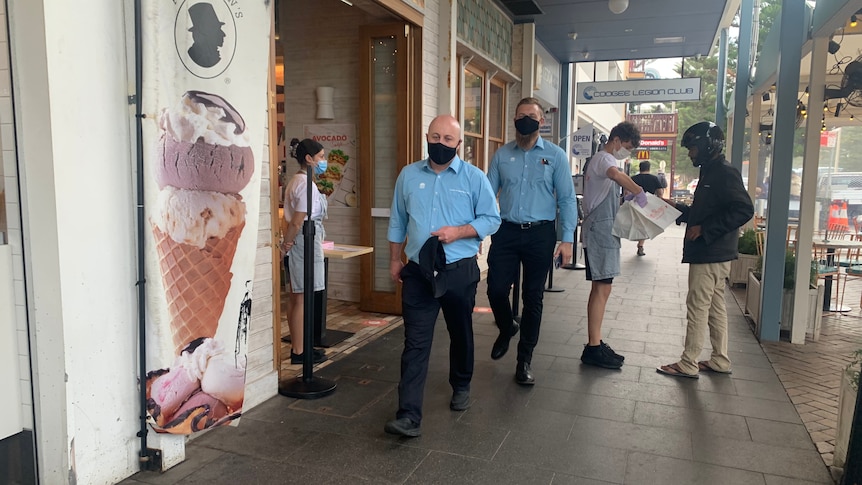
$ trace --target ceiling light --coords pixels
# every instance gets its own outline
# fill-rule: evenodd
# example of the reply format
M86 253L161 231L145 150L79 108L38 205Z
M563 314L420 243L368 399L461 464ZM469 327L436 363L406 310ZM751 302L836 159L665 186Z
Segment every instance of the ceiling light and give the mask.
M673 37L658 37L654 38L654 44L667 44L682 43L685 41L685 37L679 36L675 36Z
M615 14L620 14L624 12L628 8L629 2L628 0L609 0L608 5L611 12Z
M853 15L851 15L850 22L850 27L856 27L857 25L857 18L855 14Z
M349 6L353 6L353 3L349 0L341 0L341 1Z
M633 32L633 29L631 28L627 28L623 31L626 33L630 33Z
M572 32L568 34L571 39L574 40L576 39L578 35L577 32Z
M587 50L584 50L582 53L584 59L588 59L590 54L589 53Z

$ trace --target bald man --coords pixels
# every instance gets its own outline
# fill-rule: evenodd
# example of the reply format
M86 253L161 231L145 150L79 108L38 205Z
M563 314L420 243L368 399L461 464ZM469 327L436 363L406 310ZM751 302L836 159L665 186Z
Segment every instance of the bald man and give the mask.
M460 123L451 115L440 115L431 122L427 135L428 158L406 166L397 179L391 209L388 237L390 244L390 275L395 282L402 284L402 300L405 340L401 361L401 378L398 389L399 407L395 419L387 423L384 428L387 433L408 437L416 437L421 435L422 403L435 322L442 308L450 339L450 363L449 382L453 391L450 407L453 411L463 411L469 407L474 358L472 315L480 274L476 257L482 240L497 230L501 222L495 196L484 172L458 158L457 149L462 142ZM409 260L406 265L402 262L402 250Z

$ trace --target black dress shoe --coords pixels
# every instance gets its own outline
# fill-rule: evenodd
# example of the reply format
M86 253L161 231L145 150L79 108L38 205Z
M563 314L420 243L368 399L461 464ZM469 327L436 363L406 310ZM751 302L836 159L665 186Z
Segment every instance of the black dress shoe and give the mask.
M531 368L529 363L522 362L518 362L516 368L515 379L518 384L523 385L534 385L535 381L532 373Z
M420 425L407 418L400 418L387 422L384 428L386 433L408 437L419 437L421 433Z
M492 346L491 357L493 360L497 360L503 357L508 350L511 338L519 332L519 324L514 322L513 321L511 329L507 332L501 330L499 335Z
M450 409L454 411L462 411L468 409L470 406L470 393L466 390L461 391L454 391L450 403Z
M313 363L317 364L326 361L328 358L323 351L317 349L313 349ZM290 358L291 360L291 364L304 364L304 354L295 354L291 349L291 354Z

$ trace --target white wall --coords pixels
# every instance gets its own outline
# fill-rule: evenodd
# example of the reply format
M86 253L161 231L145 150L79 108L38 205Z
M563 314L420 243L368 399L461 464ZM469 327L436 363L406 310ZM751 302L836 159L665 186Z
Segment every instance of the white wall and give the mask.
M137 306L135 288L136 275L135 192L128 115L123 3L109 0L97 0L84 13L76 3L60 0L45 0L45 23L51 115L61 293L67 381L68 436L72 473L79 483L111 483L137 471L137 432L139 410L137 388ZM29 220L30 225L49 222Z

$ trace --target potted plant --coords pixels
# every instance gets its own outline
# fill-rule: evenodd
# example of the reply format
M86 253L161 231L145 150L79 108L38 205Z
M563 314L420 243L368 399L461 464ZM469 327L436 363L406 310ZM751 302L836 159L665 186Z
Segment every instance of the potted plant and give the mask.
M795 271L796 259L793 250L788 250L785 254L785 260L781 317L780 315L781 330L792 331L792 318L791 318L795 295ZM809 274L809 290L808 294L809 304L806 333L811 334L814 340L819 340L824 290L822 285L817 285L817 270L816 263L812 262ZM746 291L746 300L745 309L758 328L761 321L759 315L761 292L761 277L762 255L756 259L755 268L749 273Z
M752 229L746 229L739 238L738 243L738 248L739 254L738 259L732 261L731 266L729 279L731 285L742 284L747 284L749 270L755 269L758 256L756 237L756 232Z
M833 466L844 467L846 460L851 428L860 384L860 365L862 365L862 347L852 354L852 360L843 370L839 397L836 440L834 451Z

